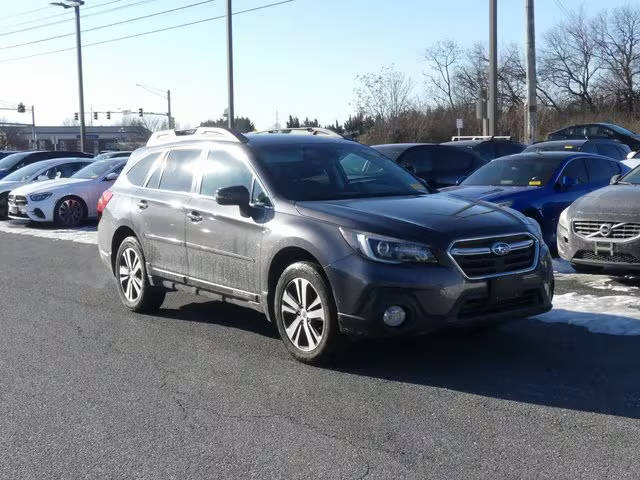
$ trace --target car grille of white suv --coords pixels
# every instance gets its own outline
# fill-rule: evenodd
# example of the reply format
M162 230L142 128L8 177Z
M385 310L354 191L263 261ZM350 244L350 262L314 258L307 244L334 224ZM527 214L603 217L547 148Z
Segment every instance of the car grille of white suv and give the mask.
M635 238L640 236L640 223L611 222L595 221L573 221L574 232L580 236L589 239L617 239L623 240Z

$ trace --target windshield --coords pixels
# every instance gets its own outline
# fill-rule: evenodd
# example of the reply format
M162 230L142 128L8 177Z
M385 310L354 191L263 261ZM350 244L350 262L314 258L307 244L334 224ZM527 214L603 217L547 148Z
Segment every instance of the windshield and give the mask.
M83 168L70 177L72 178L89 179L95 179L101 177L107 173L116 166L125 163L120 159L115 160L103 160L94 162Z
M462 182L462 185L510 186L527 186L538 187L543 186L549 181L559 165L563 161L565 157L557 158L544 158L541 156L514 156L504 159L496 159L485 165L472 174Z
M640 185L640 166L638 166L624 176L619 182L624 184L624 183L636 185Z
M4 181L18 181L23 182L28 180L35 174L43 168L43 164L42 166L39 162L37 163L31 164L19 169L3 178Z
M581 145L561 142L542 142L544 143L534 144L529 146L522 152L526 153L538 151L553 151L580 150Z
M258 162L264 166L276 190L287 199L298 201L327 200L370 197L416 195L429 193L427 188L415 177L376 151L356 143L306 144L296 143L281 145L256 145L254 149Z
M0 170L6 170L10 169L20 161L32 152L20 152L22 153L17 153L9 155L1 159L0 160Z

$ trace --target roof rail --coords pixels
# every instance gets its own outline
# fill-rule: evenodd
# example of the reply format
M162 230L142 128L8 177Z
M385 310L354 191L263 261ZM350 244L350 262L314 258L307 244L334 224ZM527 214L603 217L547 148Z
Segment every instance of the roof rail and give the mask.
M343 136L329 129L317 127L296 127L298 128L275 129L251 132L254 134L281 134L304 135L312 135L327 136L335 138L344 138Z
M198 128L187 130L166 130L153 133L147 142L147 146L154 146L176 142L198 140L212 140L245 143L249 140L243 135L230 129L219 127L198 127Z
M475 136L452 136L451 141L474 140L511 140L511 136L486 136L479 135Z

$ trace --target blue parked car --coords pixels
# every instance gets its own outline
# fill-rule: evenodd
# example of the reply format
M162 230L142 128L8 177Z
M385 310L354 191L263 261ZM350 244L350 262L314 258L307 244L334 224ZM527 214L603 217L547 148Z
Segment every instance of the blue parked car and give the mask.
M630 171L628 167L618 161L599 155L576 152L532 152L507 156L493 160L473 173L457 186L445 188L441 190L463 198L489 201L503 206L512 208L537 221L541 227L545 241L551 249L555 249L557 223L561 212L580 196L609 184L612 176Z

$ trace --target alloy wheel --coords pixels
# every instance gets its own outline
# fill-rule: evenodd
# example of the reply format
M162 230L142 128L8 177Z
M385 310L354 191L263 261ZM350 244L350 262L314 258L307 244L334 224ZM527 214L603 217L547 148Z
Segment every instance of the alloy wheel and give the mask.
M125 297L130 302L136 302L140 296L143 288L142 265L138 253L132 248L127 248L122 252L119 264L119 282Z
M325 330L325 308L317 291L308 280L301 278L295 278L287 284L282 294L281 310L283 323L287 336L293 345L298 349L305 352L309 352L315 349L321 343Z
M60 205L58 209L58 216L62 223L66 226L74 226L79 224L82 219L84 211L83 210L83 206L78 200L72 199L65 199Z

